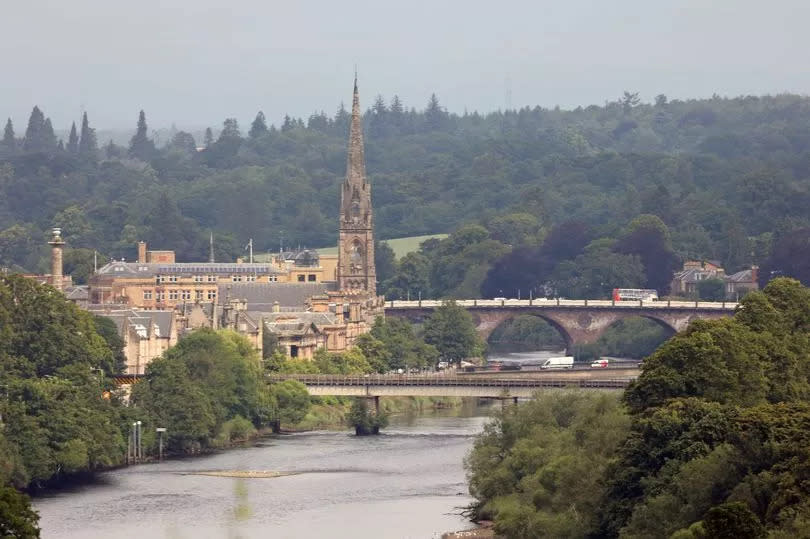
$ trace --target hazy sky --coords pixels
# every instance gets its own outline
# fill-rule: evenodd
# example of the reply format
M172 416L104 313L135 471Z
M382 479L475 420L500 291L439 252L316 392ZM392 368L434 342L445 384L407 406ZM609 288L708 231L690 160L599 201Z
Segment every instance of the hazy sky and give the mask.
M623 90L638 91L646 102L661 92L673 98L788 92L810 94L810 30L810 3L806 0L572 0L480 1L409 0L398 2L347 0L137 0L0 0L0 20L2 80L0 87L0 117L12 116L20 136L33 104L38 104L58 129L64 129L86 109L94 128L134 127L139 109L144 108L151 127L184 127L219 126L225 117L238 117L244 132L259 109L277 126L285 113L305 117L317 109L332 114L342 100L349 103L354 65L359 67L362 104L368 107L378 93L389 99L396 92L408 106L423 107L432 91L450 111L489 111L504 107L511 94L511 105L571 106L603 103L620 95Z

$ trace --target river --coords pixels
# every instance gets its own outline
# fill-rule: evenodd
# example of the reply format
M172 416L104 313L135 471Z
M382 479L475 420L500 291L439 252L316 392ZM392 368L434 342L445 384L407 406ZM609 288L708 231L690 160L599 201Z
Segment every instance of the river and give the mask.
M488 410L471 404L462 408L408 416L392 416L390 426L377 437L357 437L348 432L321 431L265 438L252 447L233 449L206 456L141 465L100 474L94 483L59 491L35 499L44 538L175 538L375 538L439 538L443 532L469 528L471 524L459 514L460 508L470 503L462 461L486 422ZM270 471L292 474L273 478L241 478L200 475L201 472Z

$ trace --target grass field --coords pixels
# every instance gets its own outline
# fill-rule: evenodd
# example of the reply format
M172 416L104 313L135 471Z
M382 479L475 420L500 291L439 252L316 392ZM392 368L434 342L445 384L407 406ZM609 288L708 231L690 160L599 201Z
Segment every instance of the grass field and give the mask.
M434 238L439 239L447 238L447 234L435 234L428 235L382 240L392 248L397 258L400 258L410 252L417 251L420 243L426 240ZM320 254L337 254L337 246L332 247L317 249Z
M416 236L384 240L393 250L397 259L410 252L417 251L421 242L432 238L441 239L447 238L448 234L435 234L431 235ZM256 254L253 259L257 262L268 262L276 253L265 253L261 254ZM321 254L329 254L333 255L337 254L337 246L317 249L317 252Z

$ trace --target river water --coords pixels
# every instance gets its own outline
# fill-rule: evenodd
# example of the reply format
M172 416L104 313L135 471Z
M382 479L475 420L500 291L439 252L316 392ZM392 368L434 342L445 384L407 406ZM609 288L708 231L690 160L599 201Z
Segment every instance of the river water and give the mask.
M470 528L470 523L459 514L460 508L470 503L462 461L486 422L488 410L471 404L458 409L413 416L392 416L390 426L377 437L355 437L351 433L323 431L265 438L255 446L230 450L207 456L136 466L101 474L93 484L53 493L35 500L44 538L196 538L393 538L434 538L448 531ZM257 471L289 472L293 475L271 478L241 478L198 475L202 472Z

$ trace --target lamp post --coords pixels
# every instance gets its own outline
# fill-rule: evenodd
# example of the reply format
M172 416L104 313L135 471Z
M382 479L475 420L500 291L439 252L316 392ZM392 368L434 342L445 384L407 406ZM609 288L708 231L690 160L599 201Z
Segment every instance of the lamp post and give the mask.
M156 428L156 432L159 433L159 461L162 461L163 455L163 435L166 431L168 429L164 428Z
M140 420L136 422L137 427L136 431L137 447L137 457L139 460L143 458L142 452L141 427L142 423Z

